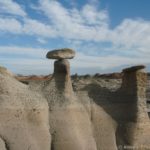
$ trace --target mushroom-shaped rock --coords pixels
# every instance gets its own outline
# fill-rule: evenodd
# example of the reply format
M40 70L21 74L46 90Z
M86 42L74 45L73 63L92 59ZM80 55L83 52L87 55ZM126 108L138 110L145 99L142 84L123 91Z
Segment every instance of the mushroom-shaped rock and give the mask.
M58 49L51 51L48 52L46 56L48 59L71 59L75 57L75 51L71 49L67 48L62 48L64 49Z
M134 66L129 68L124 69L123 72L135 72L136 71L145 69L145 66L143 65L136 65L138 66Z
M44 94L47 99L49 106L50 113L49 114L49 119L50 129L52 137L52 149L57 150L97 150L96 144L95 140L93 136L92 124L91 124L89 115L86 109L82 104L79 99L75 94L73 90L70 75L70 65L68 60L65 59L70 59L74 57L75 56L75 52L73 50L69 49L59 49L61 50L56 50L52 51L47 54L47 58L54 59L59 59L54 62L54 70L53 77L43 88Z

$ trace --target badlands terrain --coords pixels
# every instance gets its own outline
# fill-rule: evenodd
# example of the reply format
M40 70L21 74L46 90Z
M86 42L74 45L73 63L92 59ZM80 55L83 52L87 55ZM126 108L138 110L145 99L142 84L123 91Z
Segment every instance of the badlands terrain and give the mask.
M104 75L98 74L91 76L90 75L80 76L76 75L70 76L70 65L68 59L72 59L75 55L74 51L69 49L53 50L47 54L47 58L56 60L54 64L54 72L52 75L44 76L16 76L5 68L0 67L0 150L122 150L127 149L146 150L150 150L150 123L148 113L150 109L149 107L150 95L150 84L149 75L143 71L146 66L140 65L124 69L118 73Z

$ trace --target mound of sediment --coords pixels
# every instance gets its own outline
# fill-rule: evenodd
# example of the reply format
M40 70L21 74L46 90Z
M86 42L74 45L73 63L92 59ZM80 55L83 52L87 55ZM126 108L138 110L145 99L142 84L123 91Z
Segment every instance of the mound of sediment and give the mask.
M49 132L49 128L48 115L49 115L47 102L40 94L33 92L30 91L27 86L21 83L15 79L13 77L9 76L0 75L0 137L4 142L0 148L1 149L5 145L7 150L29 150L27 149L36 150L49 150L50 148L51 137Z
M0 66L0 74L11 76L14 76L12 72L10 72L7 68Z

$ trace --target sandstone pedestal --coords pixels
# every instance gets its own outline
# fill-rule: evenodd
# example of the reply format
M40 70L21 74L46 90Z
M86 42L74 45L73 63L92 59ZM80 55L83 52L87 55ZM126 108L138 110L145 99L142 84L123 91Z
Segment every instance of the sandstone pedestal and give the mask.
M72 86L70 75L70 65L68 60L66 59L71 59L76 54L71 50L62 49L60 50L52 51L47 54L47 57L51 59L57 59L54 64L54 71L53 78L49 83L44 89L44 91L47 91L46 95L49 105L50 117L49 115L50 126L50 130L52 137L52 149L55 150L97 150L95 141L93 136L92 127L91 123L90 118L86 110L83 106L80 101L75 95L73 91Z
M123 70L123 78L122 89L126 96L127 94L128 98L128 101L132 103L135 103L135 108L133 112L129 112L131 113L135 114L134 115L133 121L139 122L148 121L149 119L147 111L146 102L146 89L147 79L147 75L144 71L145 66L141 65L142 66L136 66L129 68Z
M123 70L123 79L122 86L120 91L122 94L123 100L122 98L123 102L124 103L128 104L124 113L126 116L126 120L122 120L121 128L120 130L124 136L124 139L125 145L129 145L133 147L137 147L137 149L143 150L147 147L150 146L150 142L147 140L150 135L150 124L148 115L147 111L146 102L146 91L147 75L144 71L145 66L141 65L140 66L136 66L129 68ZM140 147L143 146L142 148Z

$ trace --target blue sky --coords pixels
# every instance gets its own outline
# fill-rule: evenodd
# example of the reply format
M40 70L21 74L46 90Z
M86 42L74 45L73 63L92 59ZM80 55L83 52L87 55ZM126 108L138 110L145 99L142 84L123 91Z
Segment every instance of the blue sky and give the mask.
M51 49L68 47L76 50L76 57L70 61L71 65L71 72L81 74L107 73L108 72L120 71L125 67L140 64L144 64L147 66L147 70L150 71L150 8L149 10L150 0L0 0L0 65L6 67L14 73L25 74L47 74L53 72L53 60L47 60L45 57L47 52Z

